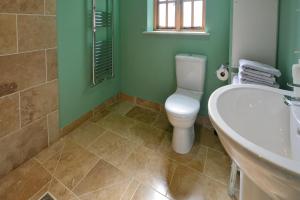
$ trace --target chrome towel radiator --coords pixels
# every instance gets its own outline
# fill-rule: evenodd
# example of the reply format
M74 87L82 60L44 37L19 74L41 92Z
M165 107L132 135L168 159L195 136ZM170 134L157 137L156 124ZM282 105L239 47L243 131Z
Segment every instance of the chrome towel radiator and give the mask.
M105 80L110 79L114 77L114 67L113 62L114 58L113 53L113 48L114 44L113 39L113 32L114 34L113 27L113 0L106 0L106 10L104 11L97 10L96 4L96 0L92 0L92 17L93 21L92 26L93 37L92 42L93 43L92 48L92 61L93 59L92 68L92 82L93 86L97 85ZM106 29L106 38L101 40L97 39L97 32L102 32ZM112 4L109 6L109 2Z

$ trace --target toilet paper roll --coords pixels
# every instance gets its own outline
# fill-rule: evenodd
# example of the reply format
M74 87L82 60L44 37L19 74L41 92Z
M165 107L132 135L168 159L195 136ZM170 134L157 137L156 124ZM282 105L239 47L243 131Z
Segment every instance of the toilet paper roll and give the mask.
M227 81L229 78L229 73L228 69L224 66L222 66L217 70L216 75L217 73L217 78L222 81Z

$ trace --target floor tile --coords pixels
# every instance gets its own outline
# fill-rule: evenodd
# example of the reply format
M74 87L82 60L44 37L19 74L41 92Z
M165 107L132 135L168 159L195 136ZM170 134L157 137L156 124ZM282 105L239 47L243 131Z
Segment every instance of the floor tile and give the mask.
M81 200L119 200L121 199L123 194L126 190L128 186L129 182L130 181L125 181L127 182L123 182L108 186L102 189L97 190L83 195L81 196L80 197Z
M75 187L74 191L76 195L80 196L90 192L93 192L97 190L105 188L109 186L113 185L126 181L130 180L130 178L123 172L118 169L112 165L102 160L100 160L96 165L88 174L79 184L79 185Z
M229 180L230 170L231 161L227 154L226 154L209 149L208 151L206 163L204 171L204 174L213 178L225 184L227 184L228 180Z
M30 160L18 168L14 170L4 178L0 180L0 199L7 200L26 200L33 196L36 193L45 185L51 180L51 176L38 162L34 160Z
M65 185L70 189L72 190L87 173L91 170L93 166L97 163L98 159L95 155L86 150L77 144L71 141L67 141L66 143L58 164L55 173L54 171L54 176Z
M92 122L97 122L107 116L110 112L109 110L105 109L104 110L98 111L94 113L92 118L89 120Z
M112 112L114 112L122 115L126 115L134 106L134 105L130 103L125 101L120 101L122 102L119 102L109 106L110 107L106 108Z
M168 119L166 115L167 114L159 114L155 121L154 120L153 126L160 129L170 132L172 132L173 128Z
M205 162L207 153L207 147L203 146L200 144L196 142L195 143L192 148L190 152L186 154L179 154L175 152L172 148L172 133L168 133L161 144L158 150L159 153L171 159L175 160L180 163L192 168L200 172L203 172Z
M176 164L174 161L161 157L158 154L151 150L141 146L136 151L132 153L129 157L120 167L120 169L133 176L137 180L147 185L150 185L156 190L163 194L167 192L172 175L173 175Z
M81 126L70 133L67 137L73 140L80 145L84 147L86 147L93 143L99 136L103 134L105 130L96 124L88 121Z
M158 112L153 111L149 109L143 108L136 106L134 108L129 111L126 115L126 116L131 118L145 123L149 123L149 124L153 123L158 115Z
M79 200L75 194L61 183L56 179L54 178L51 183L48 190L52 196L53 195L57 200Z
M141 185L137 190L132 199L133 200L167 200L169 199L165 196L157 192L150 187L148 186Z
M135 121L131 119L126 117L119 114L114 113L110 113L108 116L97 122L97 124L105 129L115 132L122 136L127 137L128 137L128 132L129 128L133 126L136 122Z
M225 152L225 151L217 135L215 135L214 131L207 128L203 127L196 126L196 136L197 136L195 140L201 143L201 144L216 150L218 151Z
M107 131L104 135L100 136L88 149L95 154L101 158L111 163L116 166L118 166L124 162L129 156L137 147L137 144L130 141L130 140L120 136L111 132Z
M147 147L155 150L155 149L159 148L160 144L161 144L164 138L167 134L168 133L164 131L151 126L143 123L137 123L136 125L132 126L129 130L129 138L133 140L133 141L137 143L142 144Z
M53 144L49 147L45 149L41 152L34 158L40 163L41 163L44 168L47 169L50 174L53 175L57 166L63 150L66 140L67 139L63 138Z
M121 200L131 200L134 194L138 188L140 184L139 182L134 179L132 179L128 186L126 190L123 194Z
M180 200L197 200L201 199L210 200L230 200L227 194L227 190L226 186L215 181L205 176L201 175L196 171L183 166L178 166L175 171L171 184L170 191L168 192L168 196L173 199Z
M31 197L27 200L41 200L41 198L47 191L48 193L48 189L51 181L50 181L45 185L36 193Z
M34 157L41 163L43 163L45 162L55 155L56 154L62 151L65 143L65 141L64 139L60 139L60 140L56 142L49 147L40 152L39 154Z

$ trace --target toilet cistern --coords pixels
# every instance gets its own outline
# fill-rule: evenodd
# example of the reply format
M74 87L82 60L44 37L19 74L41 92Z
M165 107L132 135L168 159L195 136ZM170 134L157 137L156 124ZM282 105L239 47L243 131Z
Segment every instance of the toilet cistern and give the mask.
M200 109L200 101L203 94L205 75L206 62L207 58L201 55L180 54L176 56L176 72L177 88L174 94L167 98L165 103L165 107L169 121L174 127L173 131L172 144L173 150L178 153L183 154L188 153L191 149L193 145L195 135L194 126L198 113Z

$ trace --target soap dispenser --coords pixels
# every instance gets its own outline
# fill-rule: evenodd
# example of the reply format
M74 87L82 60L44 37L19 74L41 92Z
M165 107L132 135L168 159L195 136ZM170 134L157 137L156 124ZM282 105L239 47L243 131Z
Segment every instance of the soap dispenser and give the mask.
M298 64L294 64L292 68L292 73L294 88L294 93L295 97L300 97L300 58L298 61Z

